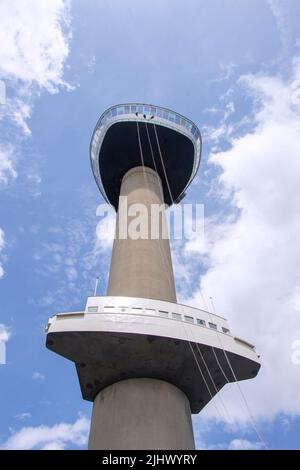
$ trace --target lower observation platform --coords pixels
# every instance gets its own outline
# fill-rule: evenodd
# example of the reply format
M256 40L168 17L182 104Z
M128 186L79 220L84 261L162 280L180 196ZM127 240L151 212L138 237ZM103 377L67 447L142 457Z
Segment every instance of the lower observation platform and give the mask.
M93 401L98 393L106 387L121 380L132 378L152 378L164 380L173 384L183 391L189 399L192 413L198 413L226 383L255 377L260 369L259 356L252 345L245 341L231 335L227 321L223 318L205 311L187 306L163 301L126 297L89 297L84 312L61 313L50 318L46 328L47 336L46 344L49 349L73 361L76 366L83 399Z

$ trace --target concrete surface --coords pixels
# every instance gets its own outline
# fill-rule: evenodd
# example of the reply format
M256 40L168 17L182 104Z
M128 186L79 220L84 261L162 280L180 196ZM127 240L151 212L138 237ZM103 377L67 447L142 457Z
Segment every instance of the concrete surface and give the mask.
M171 384L154 378L131 378L111 385L98 393L94 401L89 444L89 449L194 449L194 442L190 406L187 398L178 388ZM126 197L127 212L131 210L135 204L142 204L146 212L146 221L147 229L140 239L133 238L130 232L130 225L137 215L129 216L126 222L120 215L121 200L120 198L116 227L116 236L114 241L107 292L107 296L127 296L162 300L176 303L176 294L164 205L162 211L162 215L155 226L151 211L152 205L162 205L164 200L162 187L160 178L156 172L146 167L135 167L128 171L122 179L120 197ZM119 232L119 227L126 228L125 236ZM141 352L138 348L134 351L134 356L139 356ZM157 229L158 224L159 230L153 239L153 229ZM137 377L137 371L133 371L133 377Z
M118 211L116 229L116 236L113 247L107 293L108 296L118 296L141 297L176 302L176 295L169 242L168 238L151 239L151 204L163 204L161 181L156 172L149 168L137 167L127 172L122 180L120 196L127 196L128 210L134 204L143 204L148 210L148 228L147 239L132 239L129 232L130 224L135 218L135 216L128 217L127 239L119 239L119 225L125 226ZM166 224L164 210L161 225Z
M105 314L101 315L85 314L76 319L65 318L55 321L50 325L47 337L47 348L75 362L83 398L90 401L94 400L99 392L110 385L123 379L149 377L164 380L173 384L183 391L189 400L192 413L198 413L211 399L216 392L211 380L212 378L218 391L228 382L233 382L234 378L230 369L224 353L217 340L215 331L207 331L207 336L204 328L191 325L187 330L187 337L184 341L178 334L180 322L161 318L148 318L144 316L130 320L130 315L125 315L123 319ZM238 380L250 379L256 376L260 367L259 360L255 352L237 342L231 337L222 335L228 358ZM210 389L209 394L187 340L188 338ZM157 336L164 329L169 331L169 337ZM209 368L210 377L204 364L203 359ZM152 321L158 330L153 332ZM150 328L152 333L146 333Z
M106 388L97 395L94 403L89 442L89 450L108 449L114 450L119 449L137 450L141 449L152 450L166 449L171 450L191 450L195 448L191 419L191 415L189 403L184 393L175 386L164 381L144 378L120 381Z

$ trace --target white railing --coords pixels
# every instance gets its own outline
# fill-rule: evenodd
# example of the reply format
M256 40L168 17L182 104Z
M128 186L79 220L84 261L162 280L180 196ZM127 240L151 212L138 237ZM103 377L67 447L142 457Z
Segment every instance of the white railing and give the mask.
M86 306L85 312L91 314L99 313L102 314L115 314L122 315L122 314L154 316L176 321L180 321L217 331L230 336L230 332L227 321L224 318L200 309L180 304L163 301L148 299L124 297L89 297Z
M180 132L188 137L192 141L194 148L194 162L192 174L189 183L192 181L199 167L202 143L200 131L196 125L187 118L171 110L157 106L138 103L128 103L113 106L104 112L99 119L93 133L90 146L90 153L91 165L99 188L104 198L107 199L105 191L102 182L99 165L99 152L105 135L109 127L116 122L125 121L140 121L143 116L149 119L153 119L152 123L160 124Z

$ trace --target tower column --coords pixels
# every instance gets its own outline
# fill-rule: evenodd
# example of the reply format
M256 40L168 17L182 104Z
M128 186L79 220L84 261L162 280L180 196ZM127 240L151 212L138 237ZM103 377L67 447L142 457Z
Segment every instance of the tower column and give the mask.
M116 235L113 247L108 285L107 296L125 296L146 298L176 302L176 295L169 241L168 237L162 187L160 178L155 171L147 167L134 167L124 175L121 186L116 227ZM142 238L134 239L131 236L138 236L139 230Z
M191 450L195 448L193 435L190 406L187 398L183 392L173 385L161 380L142 378L123 380L106 388L98 394L94 402L89 442L89 450L107 449L116 450L161 450L165 449L172 450Z
M166 219L161 182L157 173L150 168L136 167L127 172L122 180L116 228L116 235L113 247L107 296L125 296L146 298L176 302L176 295L169 242L167 235ZM180 389L165 381L146 377L123 380L107 387L98 394L94 400L89 441L89 449L167 449L174 450L195 448L189 400ZM146 237L141 239L132 239L131 224L141 214L145 217L139 226L139 230L146 230ZM151 212L152 205L161 205L160 218L155 221ZM122 204L126 204L130 215L127 220L122 219ZM159 226L158 237L151 235L151 223L154 230ZM125 231L120 237L119 227ZM142 213L145 208L148 215Z

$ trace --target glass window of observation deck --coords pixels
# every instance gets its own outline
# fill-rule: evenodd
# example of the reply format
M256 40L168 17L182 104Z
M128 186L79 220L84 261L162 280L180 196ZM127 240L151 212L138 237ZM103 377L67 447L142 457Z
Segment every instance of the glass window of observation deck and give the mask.
M194 323L194 318L190 316L185 315L184 318L185 321L190 323Z
M197 129L194 125L192 128L192 134L195 136L193 137L197 137Z
M124 113L124 106L118 106L117 109L117 114L119 115Z
M88 308L88 312L91 313L97 313L98 311L98 307L96 306L89 306Z
M168 312L166 311L159 310L158 313L159 316L166 318L168 318Z
M176 114L175 117L175 121L179 126L180 124L180 116Z
M172 319L177 320L181 320L181 315L177 313L172 313Z
M153 315L155 314L155 309L147 308L146 309L146 313Z

